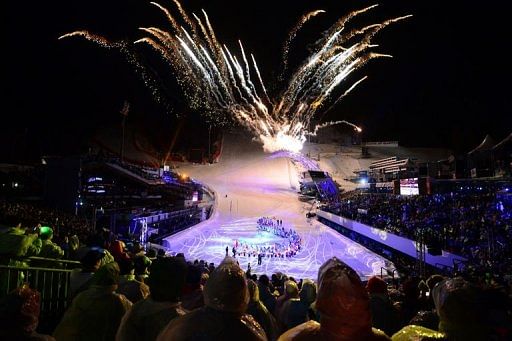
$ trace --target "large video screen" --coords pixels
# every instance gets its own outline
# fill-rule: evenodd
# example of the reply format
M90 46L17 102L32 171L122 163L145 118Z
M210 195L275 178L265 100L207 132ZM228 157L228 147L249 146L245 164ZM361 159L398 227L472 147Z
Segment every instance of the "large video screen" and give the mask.
M407 179L401 179L400 182L400 194L403 195L419 195L419 191L418 178L411 178Z

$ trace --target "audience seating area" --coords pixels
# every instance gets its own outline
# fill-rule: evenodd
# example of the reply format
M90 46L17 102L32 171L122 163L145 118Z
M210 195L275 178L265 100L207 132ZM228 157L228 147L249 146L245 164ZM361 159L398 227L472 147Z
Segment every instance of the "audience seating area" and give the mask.
M330 339L332 335L343 335L352 340L382 339L405 340L426 338L439 339L506 340L512 338L511 317L511 272L503 270L509 263L510 251L496 247L492 250L500 257L500 272L492 273L499 262L491 262L486 248L486 225L491 222L496 240L510 237L510 215L510 202L501 201L495 195L488 193L475 198L470 194L437 195L430 197L399 197L388 195L353 195L344 199L341 206L330 209L336 212L396 233L412 237L415 226L427 225L432 236L446 242L443 246L468 255L481 266L487 265L488 271L476 274L462 273L449 277L438 275L420 278L412 274L392 281L376 276L364 284L354 270L340 260L332 258L321 266L317 278L292 278L283 273L264 274L241 270L236 258L227 257L220 265L203 260L185 259L184 255L152 249L145 251L137 241L122 240L108 231L92 231L86 223L72 216L66 218L57 212L26 207L22 204L3 203L2 223L11 225L15 219L23 223L0 232L0 339L18 339L44 337L48 340L102 339L107 340L247 339L260 340ZM51 225L57 220L63 225Z

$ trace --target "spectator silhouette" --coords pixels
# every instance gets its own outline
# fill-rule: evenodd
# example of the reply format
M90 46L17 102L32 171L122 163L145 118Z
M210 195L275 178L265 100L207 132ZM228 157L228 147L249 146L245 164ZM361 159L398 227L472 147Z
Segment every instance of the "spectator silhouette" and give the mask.
M82 269L78 268L72 270L70 277L70 297L73 298L77 294L85 290L89 287L94 274L100 267L102 259L104 255L103 251L99 249L95 249L87 247L84 247L77 250L77 257L82 265Z
M479 302L480 291L462 278L461 277L441 281L433 288L433 297L437 313L439 317L439 332L425 327L414 325L409 325L404 327L400 331L393 335L393 340L401 341L425 338L433 339L437 337L452 340L487 340L491 339L489 335L490 331L484 323L486 311L484 302Z
M386 334L391 335L399 330L400 324L398 312L389 298L388 293L387 282L376 276L374 276L369 279L366 287L370 297L370 306L372 314L372 326L385 332Z
M258 322L265 332L269 340L276 340L279 335L278 331L277 322L269 311L265 306L260 300L259 294L259 290L257 284L252 280L248 280L249 297L249 303L247 313L251 315Z
M263 274L259 278L258 283L260 300L270 312L274 312L276 303L276 297L273 293L273 289L271 288L271 284L269 279L268 276Z
M142 282L137 280L135 276L135 266L133 261L129 260L126 260L119 263L120 269L120 278L118 288L116 291L118 293L124 295L133 303L135 303L145 298L149 295L149 288L146 284Z
M313 321L306 322L289 330L280 336L279 340L361 340L390 340L383 332L372 328L368 294L359 277L355 271L337 258L333 257L324 263L320 268L318 274L318 294L315 306L320 314L320 323Z
M113 340L115 336L121 320L124 315L131 307L131 302L125 297L114 292L117 288L119 281L120 272L118 264L114 262L102 266L94 275L91 287L76 296L71 305L65 313L61 321L54 332L54 336L58 341L93 340Z
M190 311L200 307L204 306L203 291L203 287L201 284L202 273L198 266L194 265L189 265L187 269L185 284L183 288L182 297L182 307L187 310Z
M204 289L205 306L171 321L159 336L157 340L241 340L267 340L265 333L252 316L246 314L249 297L244 271L240 268L233 258L226 257L223 261L212 273Z
M182 309L179 301L181 296L182 288L185 282L186 268L186 262L181 258L174 257L155 260L150 267L150 274L148 278L148 284L151 291L151 295L145 299L134 304L131 310L127 312L122 321L116 336L116 340L121 341L154 341L165 326L176 317L184 315L186 311Z
M0 340L6 340L33 341L42 340L50 341L55 340L52 336L39 334L35 332L39 322L40 306L40 296L39 292L24 285L14 290L6 296L0 302Z

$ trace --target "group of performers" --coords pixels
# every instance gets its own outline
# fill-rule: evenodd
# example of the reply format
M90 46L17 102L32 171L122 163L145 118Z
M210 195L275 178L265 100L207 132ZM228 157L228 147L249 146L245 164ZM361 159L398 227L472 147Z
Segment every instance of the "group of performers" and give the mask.
M270 244L261 245L249 244L243 241L235 240L232 250L235 257L258 257L258 265L260 265L263 258L287 258L295 256L302 249L302 240L299 234L294 229L285 229L282 221L274 218L262 217L257 220L257 227L259 231L269 232L284 239L282 243L277 242Z

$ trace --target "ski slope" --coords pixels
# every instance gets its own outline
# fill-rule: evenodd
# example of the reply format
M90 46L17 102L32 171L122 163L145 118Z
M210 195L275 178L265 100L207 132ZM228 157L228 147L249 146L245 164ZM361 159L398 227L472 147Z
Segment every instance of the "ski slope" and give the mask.
M211 165L200 165L180 164L178 170L207 185L216 192L216 210L210 219L166 239L165 244L173 253L183 252L188 259L200 259L217 264L225 257L227 245L231 256L231 250L236 240L245 242L252 245L270 245L275 242L279 242L281 238L266 232L258 231L256 222L259 217L272 217L283 220L283 224L286 229L293 228L303 238L303 247L299 254L290 258L264 258L262 264L258 266L256 257L238 257L239 264L246 270L250 262L252 273L269 275L279 271L296 278L310 278L316 280L318 269L323 262L333 256L340 258L357 271L363 280L381 272L381 267L393 267L391 263L313 219L307 219L305 215L312 208L310 203L305 203L297 200L298 174L292 163L287 158L274 158L263 152L261 146L244 134L233 134L225 136L222 156L219 163Z

